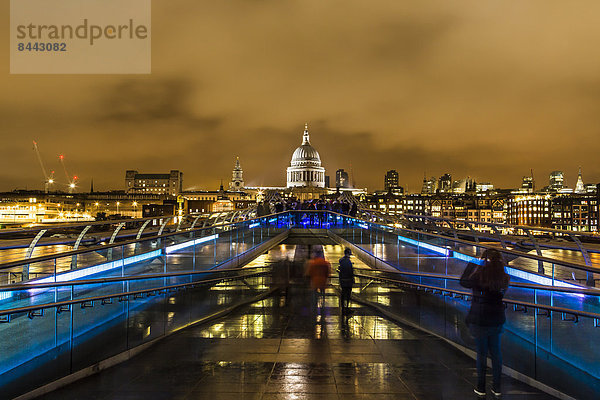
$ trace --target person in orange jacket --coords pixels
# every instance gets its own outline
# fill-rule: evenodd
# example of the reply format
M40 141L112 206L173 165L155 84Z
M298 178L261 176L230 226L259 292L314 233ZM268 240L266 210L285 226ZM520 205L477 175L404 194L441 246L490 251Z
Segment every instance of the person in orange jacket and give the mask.
M314 294L313 309L315 309L320 299L321 307L324 307L325 291L329 283L329 278L331 271L331 264L325 260L322 248L316 248L313 253L313 257L309 261L307 265L307 274L310 280L310 284Z

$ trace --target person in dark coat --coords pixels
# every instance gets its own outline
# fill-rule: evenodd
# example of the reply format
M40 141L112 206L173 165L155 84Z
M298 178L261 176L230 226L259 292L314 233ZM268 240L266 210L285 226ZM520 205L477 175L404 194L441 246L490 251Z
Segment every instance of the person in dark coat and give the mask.
M347 314L349 310L352 289L354 284L354 272L353 265L350 259L351 253L352 255L350 248L345 248L344 252L344 256L339 261L339 281L341 289L341 296L340 303L342 311L342 314Z
M348 202L344 201L341 206L341 213L347 215L349 214L350 210L350 204Z
M357 204L355 203L353 203L350 211L350 216L352 217L356 217L357 213Z
M476 342L477 358L476 362L478 379L477 386L474 390L477 395L482 397L486 396L486 378L487 356L489 351L492 361L492 371L493 377L492 394L499 398L501 394L501 383L502 361L500 346L500 336L506 319L503 301L503 297L509 283L509 276L505 271L505 263L500 252L494 249L486 249L482 255L482 264L469 263L461 276L460 284L467 288L471 288L473 294L470 309L466 318L467 325Z
M273 287L279 290L279 294L283 295L286 305L288 302L288 295L290 280L290 270L291 264L286 255L286 257L276 262L273 266Z

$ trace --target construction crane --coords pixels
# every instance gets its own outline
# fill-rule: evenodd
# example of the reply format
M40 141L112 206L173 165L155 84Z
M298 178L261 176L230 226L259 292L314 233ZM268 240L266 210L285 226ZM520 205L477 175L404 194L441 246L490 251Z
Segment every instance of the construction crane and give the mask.
M67 170L64 159L64 155L60 154L59 157L61 163L68 183L68 192L71 193L75 190L76 186L76 181L78 180L78 176L73 176L73 178L70 177Z
M48 193L54 183L54 171L51 171L51 173L49 176L47 173L36 141L34 139L33 144L34 150L35 152L43 173L44 175L44 188L46 193Z

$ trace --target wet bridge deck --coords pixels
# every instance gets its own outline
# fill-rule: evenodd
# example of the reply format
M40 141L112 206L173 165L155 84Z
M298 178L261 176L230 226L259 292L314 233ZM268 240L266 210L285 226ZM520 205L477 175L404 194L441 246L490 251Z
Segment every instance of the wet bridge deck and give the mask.
M353 303L353 312L348 318L340 316L337 293L330 288L323 308L311 312L311 293L304 285L298 284L290 288L287 299L283 296L269 298L238 310L223 319L185 329L168 337L141 354L126 362L43 396L43 400L60 399L214 399L326 399L475 399L473 392L476 376L474 361L442 340L412 328L396 324L379 316L370 308ZM503 382L504 399L549 399L554 398L505 375ZM326 251L330 258L337 259L340 249Z

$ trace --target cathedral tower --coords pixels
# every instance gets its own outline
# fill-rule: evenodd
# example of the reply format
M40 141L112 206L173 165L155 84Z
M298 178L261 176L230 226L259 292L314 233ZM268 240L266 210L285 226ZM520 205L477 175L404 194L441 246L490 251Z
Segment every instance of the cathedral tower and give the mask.
M243 173L239 160L239 157L236 157L236 160L234 168L232 172L232 179L229 185L231 191L240 191L244 188Z

